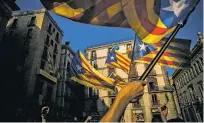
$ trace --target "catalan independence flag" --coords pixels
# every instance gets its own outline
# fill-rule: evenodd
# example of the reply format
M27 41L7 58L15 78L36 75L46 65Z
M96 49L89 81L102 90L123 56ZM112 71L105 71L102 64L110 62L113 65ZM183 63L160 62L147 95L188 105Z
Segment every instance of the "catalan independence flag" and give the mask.
M131 60L126 56L119 52L119 51L112 49L108 55L106 60L106 64L110 66L111 66L122 69L124 72L128 73L129 69L130 71L130 66Z
M160 41L165 36L173 31L178 22L185 21L190 14L198 4L199 0L41 0L41 1L45 8L59 15L70 19L78 22L90 24L106 26L115 27L119 27L132 28L138 36L143 42L150 43L156 43Z
M113 91L115 87L115 80L111 78L105 76L101 74L90 65L89 63L80 51L78 51L75 55L72 61L71 66L71 76L72 74L71 80L75 81L83 85L93 88L106 90L111 91Z
M190 40L178 39L173 39L169 46L168 47L162 55L158 62L157 61L157 65L166 66L172 68L182 68L189 67L189 60L190 46L191 42ZM150 53L140 58L135 60L135 62L143 63L147 63L147 64L151 63L154 58L157 54L165 42L166 42L167 38L163 38L159 43L153 44L157 49L157 50Z

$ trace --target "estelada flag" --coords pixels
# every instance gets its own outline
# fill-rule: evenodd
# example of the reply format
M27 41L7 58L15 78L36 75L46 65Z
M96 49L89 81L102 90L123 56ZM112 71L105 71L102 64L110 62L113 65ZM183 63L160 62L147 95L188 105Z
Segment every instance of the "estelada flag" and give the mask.
M71 80L75 81L83 85L93 88L106 90L111 91L113 91L115 87L115 80L111 78L107 77L103 75L93 68L89 62L86 59L80 51L78 51L75 55L72 60L72 62L70 66L71 72Z
M157 61L157 65L166 66L172 68L185 68L189 67L189 62L190 46L191 42L190 40L180 39L173 39L169 46L168 47L162 55L158 62ZM161 41L155 44L152 44L158 49L140 58L135 60L135 62L144 63L150 64L154 58L158 53L161 48L164 44L166 42L167 38L163 38Z
M98 25L116 27L121 27L132 28L138 36L141 41L148 43L158 43L161 39L174 30L178 22L187 20L187 18L194 9L199 1L200 0L41 0L42 4L49 10L57 14L75 21L83 23Z

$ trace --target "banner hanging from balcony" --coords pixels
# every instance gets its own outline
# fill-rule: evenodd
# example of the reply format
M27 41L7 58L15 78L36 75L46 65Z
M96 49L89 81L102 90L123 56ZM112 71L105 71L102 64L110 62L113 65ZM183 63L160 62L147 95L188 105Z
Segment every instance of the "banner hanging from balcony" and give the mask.
M79 50L75 55L72 61L71 66L71 76L72 74L71 80L75 81L86 86L93 88L106 90L111 91L113 91L115 87L115 80L111 78L105 76L100 73L91 66L84 56Z
M191 13L199 1L200 0L41 0L41 1L45 8L46 8L54 13L78 22L97 25L116 27L132 28L138 36L140 40L141 40L147 43L156 43L160 41L163 37L172 32L179 21L185 21L190 13Z

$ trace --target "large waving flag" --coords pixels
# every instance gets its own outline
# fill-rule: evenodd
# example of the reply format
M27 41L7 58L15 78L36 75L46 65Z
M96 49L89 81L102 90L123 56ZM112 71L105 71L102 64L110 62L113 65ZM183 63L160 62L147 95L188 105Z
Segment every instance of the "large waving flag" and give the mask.
M57 14L75 21L90 24L107 26L132 28L138 36L141 41L148 43L155 43L159 42L162 38L174 30L178 22L186 20L187 18L196 6L199 0L41 0L42 4L49 10Z
M157 61L157 65L166 66L172 68L182 68L189 67L189 56L188 56L190 52L190 47L191 41L189 40L177 39L173 39L169 46L168 47L162 55L158 62ZM151 62L157 54L163 45L166 41L166 39L164 39L157 43L153 45L158 49L146 55L145 56L135 60L135 62L144 63L151 63Z
M122 69L124 72L128 73L129 69L130 71L130 66L131 60L126 56L121 53L120 52L113 49L112 49L108 55L106 60L106 64L114 67Z
M135 44L133 50L134 48L133 55L133 61L136 59L143 57L148 54L156 50L157 49L154 45L148 44L144 42L143 42L138 38L139 37L135 35L136 41L135 39Z
M115 87L115 83L114 79L107 77L101 74L91 66L81 52L78 51L75 55L72 61L71 66L71 76L72 74L71 80L75 81L86 86L98 89L105 89L103 90L113 91L113 90Z

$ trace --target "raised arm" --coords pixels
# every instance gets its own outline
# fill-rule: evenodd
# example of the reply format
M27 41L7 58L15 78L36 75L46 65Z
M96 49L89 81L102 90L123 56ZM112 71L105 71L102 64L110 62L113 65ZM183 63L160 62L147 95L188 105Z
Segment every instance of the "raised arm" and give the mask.
M143 93L144 88L142 84L142 82L132 82L130 83L129 83L122 88L116 97L115 100L112 105L108 111L100 121L101 122L120 122L121 117L130 101L134 99L138 96L141 96Z

